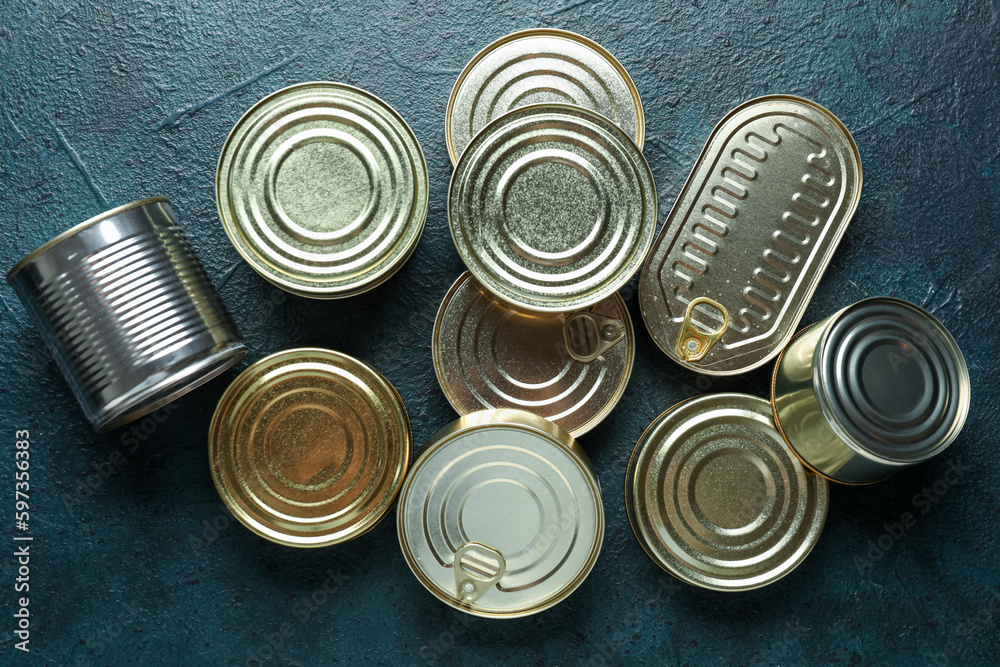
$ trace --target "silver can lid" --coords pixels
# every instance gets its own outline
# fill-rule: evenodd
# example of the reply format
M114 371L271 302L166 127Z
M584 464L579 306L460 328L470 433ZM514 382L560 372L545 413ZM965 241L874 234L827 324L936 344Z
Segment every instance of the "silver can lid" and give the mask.
M644 117L638 91L624 67L606 50L595 42L571 32L557 29L531 29L510 34L491 43L476 55L460 74L450 97L446 113L445 137L452 164L457 163L460 155L477 132L492 120L516 108L535 103L571 103L601 113L617 124L642 148L644 137Z
M652 174L638 146L620 128L599 114L569 105L532 105L515 110L491 122L471 141L453 173L449 195L449 226L458 254L483 288L514 307L535 312L564 313L593 306L618 290L641 268L655 233L657 201Z
M789 449L774 425L769 402L758 397L740 394L712 394L690 399L666 411L651 424L639 441L630 462L626 480L626 506L636 537L653 560L669 573L693 585L721 591L751 590L773 583L796 568L812 550L822 530L828 510L828 483L824 478L808 472Z
M568 315L538 315L514 310L485 293L467 271L454 283L441 304L434 327L432 345L435 372L448 402L461 414L495 408L518 408L549 419L576 437L596 426L616 406L630 378L634 358L635 336L626 306L617 293L589 309Z
M419 581L441 601L464 612L483 617L511 618L534 614L555 605L577 588L591 571L600 551L604 530L604 513L599 486L585 455L567 432L543 418L518 410L505 409L473 413L440 430L425 446L402 487L396 525L404 556Z
M216 182L218 212L226 233L243 258L266 279L287 291L314 298L338 298L366 291L388 279L409 258L423 232L428 206L428 180L426 163L418 141L404 120L387 104L370 93L345 84L312 81L281 89L258 102L238 121L226 141L219 160Z
M956 341L943 325L928 312L906 301L888 297L879 297L858 302L837 315L816 352L819 393L835 424L847 434L846 441L856 444L868 453L895 463L917 463L938 454L958 436L968 414L970 397L970 382L967 365Z

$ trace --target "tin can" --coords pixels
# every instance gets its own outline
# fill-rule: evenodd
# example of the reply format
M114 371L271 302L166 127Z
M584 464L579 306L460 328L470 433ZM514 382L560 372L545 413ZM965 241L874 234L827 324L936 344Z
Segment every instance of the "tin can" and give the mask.
M485 409L514 408L531 412L552 421L576 437L595 427L616 406L631 376L636 342L627 308L617 293L587 310L565 315L540 315L513 310L484 292L467 271L454 283L441 304L433 330L432 347L435 372L447 400L460 415Z
M228 369L247 353L238 332L177 222L167 198L148 198L109 210L72 228L36 249L10 270L7 279L41 331L42 336L88 419L98 433L110 430L152 412Z
M425 445L404 485L397 514L397 526L403 554L418 580L438 599L463 612L482 617L511 618L537 613L567 598L584 580L596 562L604 535L604 513L599 485L585 454L569 433L543 418L520 410L503 409L472 413L443 428Z
M813 101L786 95L773 95L749 101L730 112L714 130L671 211L643 269L639 290L640 311L653 340L671 359L692 370L714 376L744 373L773 359L790 340L817 285L857 207L862 187L862 168L857 146L846 127L830 112Z
M630 460L625 485L625 502L632 528L641 546L657 564L672 575L692 585L720 591L740 591L760 588L776 581L794 570L813 549L826 521L829 491L827 480L806 470L791 452L776 429L767 400L743 394L711 394L689 399L664 412L644 431Z
M522 106L541 103L571 103L602 114L621 127L642 149L644 138L644 120L642 104L634 83L623 66L604 48L583 36L564 30L547 28L519 31L496 40L477 54L461 72L451 94L446 112L445 138L452 164L456 164L461 154L476 133L493 119Z
M209 460L214 483L227 507L248 529L273 542L296 547L321 547L350 540L375 526L393 506L409 465L411 450L410 422L403 402L393 386L372 367L343 353L317 348L298 348L275 353L251 365L230 385L218 404L209 430Z
M220 221L236 249L257 272L278 287L301 296L328 299L351 296L373 288L391 277L409 258L422 235L428 207L428 182L426 162L418 141L406 122L387 104L370 93L345 84L311 81L279 90L254 105L233 127L221 152L216 179L216 196Z
M651 171L637 145L623 130L599 114L578 107L552 104L524 106L491 122L469 143L453 173L449 194L449 226L458 254L481 286L496 297L521 310L550 314L566 313L591 307L619 290L642 266L655 233L657 199Z
M782 353L773 374L771 398L775 421L789 445L806 466L830 480L847 484L865 484L879 481L899 469L922 462L940 453L956 439L969 413L970 383L967 365L955 339L933 315L904 300L880 296L859 302L802 331Z

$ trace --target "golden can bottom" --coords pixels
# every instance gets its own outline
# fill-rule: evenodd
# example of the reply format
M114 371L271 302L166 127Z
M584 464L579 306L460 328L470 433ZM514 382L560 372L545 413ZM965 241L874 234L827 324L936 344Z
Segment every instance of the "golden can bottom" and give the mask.
M471 413L439 431L426 445L403 486L396 518L402 552L416 577L437 598L462 612L485 617L519 617L537 613L560 602L581 584L595 564L604 536L604 512L599 486L584 452L567 432L543 418L519 410L505 409Z
M824 525L828 507L828 481L807 471L788 448L774 425L768 400L741 394L712 394L684 401L660 415L642 435L630 460L625 486L626 506L634 532L649 556L669 573L693 585L720 591L752 590L773 583L795 569L815 546Z
M276 353L251 365L237 377L221 398L210 427L209 449L212 477L222 498L234 515L251 530L274 542L297 547L319 547L350 540L377 524L394 503L407 470L411 451L410 423L402 400L391 384L371 367L342 353L316 348L299 348Z

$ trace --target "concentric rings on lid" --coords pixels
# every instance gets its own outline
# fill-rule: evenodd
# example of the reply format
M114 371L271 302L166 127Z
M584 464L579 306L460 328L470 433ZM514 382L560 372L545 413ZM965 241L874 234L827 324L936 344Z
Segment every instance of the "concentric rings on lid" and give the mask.
M659 416L641 437L630 461L626 482L626 506L635 534L651 558L670 573L691 584L721 591L749 590L770 584L789 573L806 557L816 543L826 519L828 503L828 481L806 471L781 438L773 422L769 403L761 398L739 394L712 394L684 401Z
M209 437L210 464L214 482L225 503L240 521L264 538L290 546L319 547L349 540L374 526L390 508L400 488L409 463L411 448L410 423L404 406L393 386L372 367L341 353L314 347L286 350L260 360L241 373L224 394L213 417Z
M453 173L449 195L449 226L458 254L483 288L514 307L537 312L564 313L592 306L616 292L640 269L651 244L656 224L656 193L650 168L635 143L617 126L599 114L568 105L532 105L514 111L488 124L470 143Z
M606 50L595 42L571 32L554 29L531 29L510 34L488 45L474 57L459 76L450 97L446 114L445 137L452 163L457 163L460 155L476 133L493 119L522 106L539 103L566 103L581 106L600 113L619 125L641 148L644 140L644 121L642 105L636 88L623 66Z
M576 437L596 426L617 404L631 375L635 342L631 320L624 302L616 293L590 309L570 316L538 315L513 310L482 291L467 271L454 283L442 303L434 326L432 346L435 371L448 402L461 414L494 408L518 408L549 419Z
M417 139L403 119L385 102L365 91L340 83L310 82L279 90L254 105L236 124L223 147L217 171L216 190L219 215L227 235L247 262L267 280L293 293L316 298L341 298L371 289L394 274L410 256L423 231L428 205L428 180L425 160Z
M398 537L406 560L419 581L440 600L464 612L485 617L519 617L539 612L561 601L581 584L597 560L604 534L604 514L599 485L582 450L566 431L539 417L516 409L475 412L445 427L425 445L404 485L397 514Z
M856 442L874 455L895 462L915 463L930 458L948 446L961 429L968 411L969 399L968 369L956 341L943 325L927 312L902 300L882 297L860 302L840 313L826 335L818 360L820 392L835 421Z

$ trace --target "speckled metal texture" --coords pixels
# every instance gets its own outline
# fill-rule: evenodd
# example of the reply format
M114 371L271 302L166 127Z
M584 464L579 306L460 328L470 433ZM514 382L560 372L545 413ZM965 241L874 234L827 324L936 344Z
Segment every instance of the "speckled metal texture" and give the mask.
M576 316L537 315L514 310L488 296L466 272L456 281L443 300L435 322L432 343L435 371L445 397L460 415L492 408L516 408L547 418L577 437L595 427L617 405L631 375L635 351L635 336L629 313L621 297L616 294Z
M566 104L537 104L519 108L487 124L464 150L452 176L448 199L449 225L457 252L481 286L500 299L522 309L553 314L587 308L616 292L640 269L651 244L656 224L656 190L647 162L633 140L604 116Z
M484 617L510 619L543 612L564 600L584 582L600 554L605 528L604 509L600 488L586 455L571 435L556 425L533 414L512 408L474 412L445 426L426 443L401 491L397 525L402 552L416 577L437 599L466 613Z
M740 374L759 366L776 356L792 336L819 281L856 210L861 195L862 169L857 146L846 127L832 113L814 102L797 97L772 95L749 101L730 112L713 131L651 251L640 280L640 309L649 333L660 348L675 361L700 372L716 375ZM721 338L695 358L683 355L684 329L692 321L696 331L721 331ZM690 303L708 297L715 305L698 305L688 314Z
M614 57L601 46L582 36L566 31L548 28L522 31L507 35L487 46L469 62L458 77L449 99L445 120L445 137L451 159L455 163L475 134L491 120L521 106L540 103L571 103L598 112L615 122L642 148L645 133L641 99L628 73Z
M894 295L926 308L953 333L968 361L974 402L962 434L946 453L863 489L832 486L830 510L820 543L793 574L764 589L726 596L677 582L646 556L629 528L621 487L634 443L655 417L687 396L722 390L768 396L771 367L729 377L699 375L666 358L640 325L635 279L620 292L637 326L636 364L624 397L601 424L580 438L604 489L607 530L601 556L581 589L547 612L503 623L460 614L431 596L413 576L399 550L394 511L359 539L321 550L289 549L248 532L222 507L206 462L206 427L233 371L125 430L94 435L12 290L0 294L0 423L8 451L17 428L32 431L32 547L31 565L32 656L0 643L0 662L105 664L328 665L335 660L413 665L693 665L970 665L999 663L1000 513L1000 363L996 276L1000 273L1000 117L997 113L1000 17L991 3L942 0L911 2L764 0L421 2L342 3L272 2L8 2L0 20L0 265L6 267L73 223L150 193L165 193L250 350L248 363L280 350L308 345L340 350L381 370L404 397L418 445L456 417L436 382L430 346L437 306L464 268L449 237L446 207L450 162L442 131L450 89L463 67L486 45L519 29L556 26L590 37L619 58L643 95L647 133L644 152L656 180L661 225L717 120L745 100L772 93L800 94L836 112L863 151L865 182L861 203L801 321L813 323L867 296ZM383 286L349 299L322 301L291 296L254 273L234 250L217 219L213 178L226 134L253 103L281 87L316 79L342 81L370 91L395 108L416 133L428 161L430 206L425 232L411 259ZM1 608L12 610L13 561L0 558ZM0 457L0 490L12 499L12 463Z
M229 369L247 353L230 316L218 298L199 261L173 215L169 202L163 198L148 198L112 209L69 229L32 252L9 271L7 280L31 314L84 412L98 432L110 430L148 414Z
M903 468L941 454L959 435L970 410L969 371L961 351L949 331L928 312L903 300L881 297L855 303L803 331L782 353L774 369L771 400L777 425L788 443L806 465L832 480L850 484L863 484L878 481Z
M743 394L717 393L684 401L661 414L641 436L630 460L625 482L625 503L635 535L655 563L687 583L718 591L746 591L770 585L790 573L806 558L818 541L827 516L829 493L827 480L806 470L775 428L768 400Z
M423 232L427 211L427 166L419 144L406 122L386 103L366 91L336 82L307 82L276 91L253 106L234 126L223 148L216 175L217 205L224 229L240 254L266 279L291 292L314 298L346 298L377 286L393 275L411 255Z
M407 471L412 448L409 416L396 390L377 370L343 353L317 348L295 348L270 355L245 369L224 392L212 420L208 434L209 461L215 486L229 510L251 530L277 543L297 547L324 547L353 539L378 523L393 505Z

